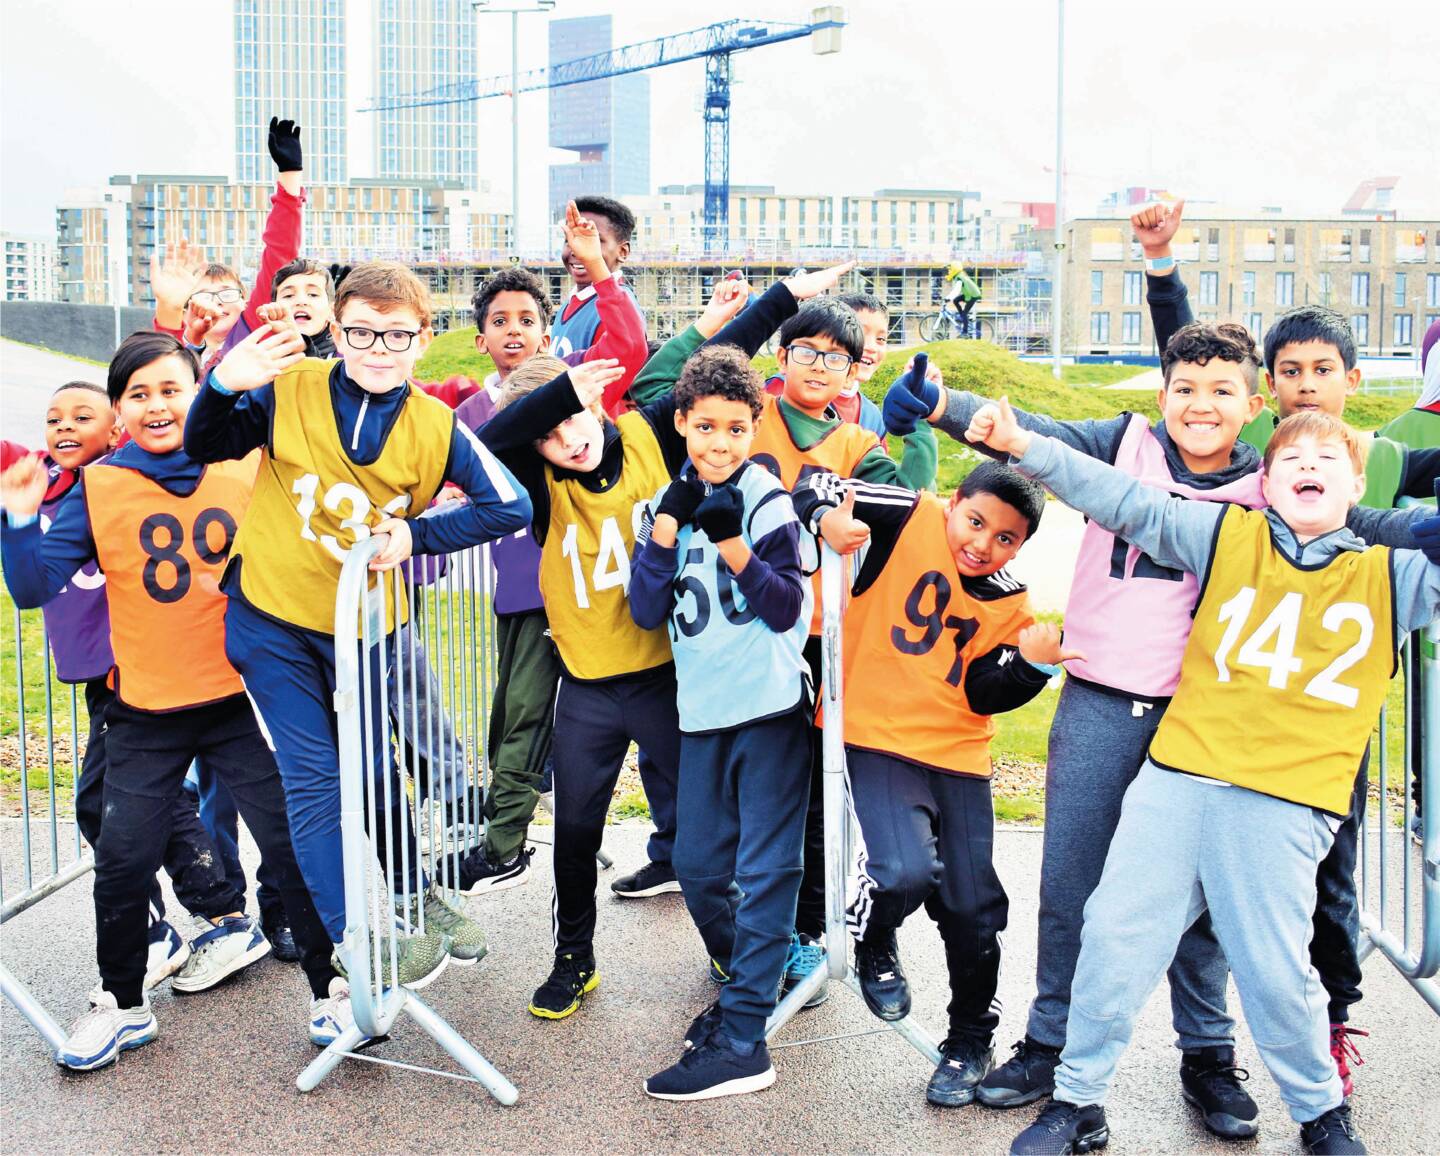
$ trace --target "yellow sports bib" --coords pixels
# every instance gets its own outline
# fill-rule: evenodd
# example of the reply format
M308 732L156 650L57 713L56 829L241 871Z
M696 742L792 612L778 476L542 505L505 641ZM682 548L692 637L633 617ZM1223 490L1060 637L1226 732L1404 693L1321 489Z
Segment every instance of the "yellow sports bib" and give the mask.
M371 527L387 517L415 517L428 505L442 484L454 423L453 413L442 403L406 386L409 393L375 463L357 465L345 454L328 384L334 363L309 358L274 381L275 405L271 442L262 457L254 495L235 540L232 555L244 560L240 571L241 592L247 602L267 614L303 628L327 634L334 632L335 600L340 570L351 546L370 535ZM385 632L394 628L393 592L386 583ZM402 623L409 614L402 601Z
M1183 660L1179 686L1151 744L1150 758L1160 766L1234 784L1339 815L1348 814L1355 775L1395 668L1396 651L1389 549L1382 547L1343 552L1313 569L1295 565L1274 548L1265 514L1231 506L1224 514Z
M557 479L551 467L545 466L551 512L540 564L539 581L553 639L567 672L577 680L596 681L652 669L672 660L666 627L643 631L631 618L627 595L636 530L644 506L670 478L659 443L647 420L638 413L627 413L616 420L623 448L623 465L614 487L604 492L590 491L575 478Z

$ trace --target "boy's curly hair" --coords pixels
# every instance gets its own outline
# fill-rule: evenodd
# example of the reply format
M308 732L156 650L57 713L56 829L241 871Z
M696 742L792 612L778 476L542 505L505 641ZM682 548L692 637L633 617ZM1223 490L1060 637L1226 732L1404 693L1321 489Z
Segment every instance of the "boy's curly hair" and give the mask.
M1260 362L1255 341L1243 326L1232 322L1194 322L1180 328L1170 338L1161 356L1161 365L1164 382L1168 388L1173 367L1180 362L1204 366L1214 357L1240 365L1249 394L1257 393Z
M516 266L509 266L499 270L479 285L472 299L473 320L478 329L483 327L487 311L497 295L503 292L520 292L529 294L535 301L543 329L548 330L553 316L553 310L544 285L539 276L531 270Z
M675 385L674 394L677 412L687 414L700 399L713 396L746 404L755 418L761 414L765 383L760 374L741 350L728 344L702 347L687 361Z

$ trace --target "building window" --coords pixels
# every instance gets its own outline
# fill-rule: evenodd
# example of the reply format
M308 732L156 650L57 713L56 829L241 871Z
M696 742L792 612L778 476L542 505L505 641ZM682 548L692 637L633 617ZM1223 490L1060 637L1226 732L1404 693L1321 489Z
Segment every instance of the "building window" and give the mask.
M1106 312L1092 312L1090 329L1091 343L1096 344L1108 344L1110 337L1110 314Z
M1368 307L1370 303L1370 275L1366 273L1353 273L1351 280L1351 304Z
M1215 271L1202 271L1200 275L1199 288L1199 301L1201 305L1218 305L1218 288L1219 274Z
M1358 232L1360 237L1358 259L1362 263L1369 263L1371 260L1371 229L1363 229Z
M1413 316L1409 313L1396 313L1393 320L1393 344L1398 347L1403 346L1410 346L1412 342L1412 330Z
M1396 234L1394 259L1398 263L1418 263L1425 261L1425 245L1426 235L1424 231L1411 228L1401 228Z
M1092 305L1099 305L1104 303L1104 276L1103 271L1091 271L1091 301Z
M1286 262L1293 262L1295 259L1295 240L1296 232L1294 228L1285 228L1284 233L1282 256L1282 260Z
M1362 348L1368 345L1368 335L1369 321L1368 314L1353 314L1352 321L1352 328L1357 346Z
M1395 272L1393 303L1397 309L1405 308L1407 302L1407 275L1403 272Z
M1219 260L1219 247L1220 231L1218 227L1210 227L1208 231L1206 253L1206 260L1210 262L1214 262Z
M1320 260L1332 262L1350 262L1351 256L1352 229L1321 229L1321 247Z
M1256 301L1256 275L1254 271L1243 271L1242 276L1242 304L1247 305L1254 305Z
M1099 261L1117 261L1122 259L1124 252L1124 239L1119 228L1104 226L1092 229L1090 260Z
M1426 306L1430 308L1440 307L1440 274L1429 272L1426 276Z
M1327 306L1332 303L1333 291L1333 281L1332 274L1328 272L1321 272L1319 275L1319 283L1320 303Z
M1259 312L1247 312L1245 315L1245 326L1257 342L1260 341L1263 333L1263 315Z
M1275 261L1276 230L1264 228L1245 228L1244 233L1244 242L1243 253L1245 261Z
M1142 281L1144 274L1140 272L1134 272L1126 271L1123 276L1123 303L1127 305L1137 305L1141 303L1142 297Z
M1139 312L1123 312L1122 317L1122 343L1126 345L1139 345L1141 338L1141 316Z
M1275 284L1275 302L1278 307L1290 306L1294 304L1294 274L1290 272L1276 273Z

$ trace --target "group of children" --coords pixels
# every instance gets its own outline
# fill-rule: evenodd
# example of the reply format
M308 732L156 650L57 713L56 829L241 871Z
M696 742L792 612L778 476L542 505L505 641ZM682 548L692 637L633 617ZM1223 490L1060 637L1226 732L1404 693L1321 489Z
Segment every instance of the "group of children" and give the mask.
M1354 434L1340 417L1359 376L1344 319L1312 308L1282 316L1265 340L1264 365L1279 417L1264 409L1255 344L1240 326L1190 322L1168 245L1179 211L1136 214L1163 354L1160 419L1059 422L948 388L920 353L876 407L858 391L883 356L889 317L876 297L832 295L853 265L790 276L753 297L743 280L723 280L700 318L652 353L622 274L634 217L604 197L568 206L564 259L578 287L556 319L540 278L518 267L497 272L475 294L476 347L494 360L490 378L421 387L413 372L432 335L429 296L412 272L380 261L335 275L298 254L301 160L297 127L275 122L271 149L281 173L255 290L181 243L155 261L156 331L129 336L111 361L106 391L74 382L57 391L47 416L47 454L15 459L0 477L5 577L18 606L44 606L60 678L84 684L92 721L76 816L96 855L97 987L58 1059L72 1069L96 1068L157 1035L146 991L172 973L177 990L204 990L283 945L300 957L311 989L308 1035L324 1047L349 1026L334 690L334 591L350 546L383 537L371 568L388 576L409 558L493 542L499 671L489 728L485 836L452 877L425 878L403 791L378 849L425 917L384 965L412 989L487 951L462 901L527 879L526 834L547 764L553 765L555 955L528 1011L552 1021L571 1016L599 983L595 857L621 765L634 742L656 827L644 867L612 886L625 898L681 890L720 992L689 1024L678 1059L643 1083L651 1097L684 1100L751 1092L774 1082L764 1029L779 997L824 960L824 880L818 704L820 542L851 556L844 623L845 751L862 846L849 922L864 1001L881 1020L903 1019L912 1003L895 932L922 905L938 925L949 973L948 1029L925 1095L933 1105L1009 1108L1051 1098L1014 1152L1084 1152L1108 1142L1103 1100L1136 1013L1169 967L1184 1095L1217 1136L1254 1136L1259 1114L1241 1084L1224 986L1233 971L1259 1049L1312 1152L1364 1152L1349 1114L1347 1007L1358 998L1353 871L1369 738L1401 638L1440 608L1437 519L1387 507L1436 476L1431 451ZM1049 743L1036 1000L1012 1059L995 1066L996 994L1008 900L993 862L992 718L1031 700L1063 667L1067 673ZM1064 628L1039 622L1006 566L1040 526L1047 489L1088 516ZM226 789L256 837L283 914L253 921L181 784L197 758L209 793ZM935 495L935 427L991 454L948 496ZM199 931L188 945L164 919L154 872L164 865ZM778 329L778 376L767 384L752 359ZM367 752L377 783L395 774L389 750Z

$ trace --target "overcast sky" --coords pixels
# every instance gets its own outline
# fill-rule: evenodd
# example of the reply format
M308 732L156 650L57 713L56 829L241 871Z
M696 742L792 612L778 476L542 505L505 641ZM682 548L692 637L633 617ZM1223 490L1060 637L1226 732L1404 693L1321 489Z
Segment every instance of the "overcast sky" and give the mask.
M1281 205L1290 213L1332 213L1365 176L1399 175L1395 204L1409 215L1440 216L1440 24L1434 0L1217 0L1179 4L1068 0L1066 33L1066 131L1070 213L1087 213L1112 188L1146 184L1233 206ZM899 186L976 189L989 200L1051 200L1054 182L1056 0L943 5L937 0L869 0L848 5L841 54L814 58L803 40L736 56L730 174L735 183L774 184L782 190L836 194ZM114 172L230 173L233 163L231 0L2 0L0 24L0 227L52 235L54 207L68 187L103 185ZM652 184L699 182L703 171L700 99L704 67L697 62L652 71ZM559 0L556 17L614 12L617 45L688 30L730 14L791 21L806 19L811 5L790 0L753 0L742 7L685 0ZM571 158L545 146L546 96L522 96L522 195L526 204L545 204L546 164ZM510 187L509 101L481 103L482 175L500 193ZM368 0L350 0L352 107L370 98L359 57L369 58ZM481 18L481 75L509 71L509 19ZM545 16L522 16L521 69L546 63ZM370 174L366 119L351 114L352 174Z

